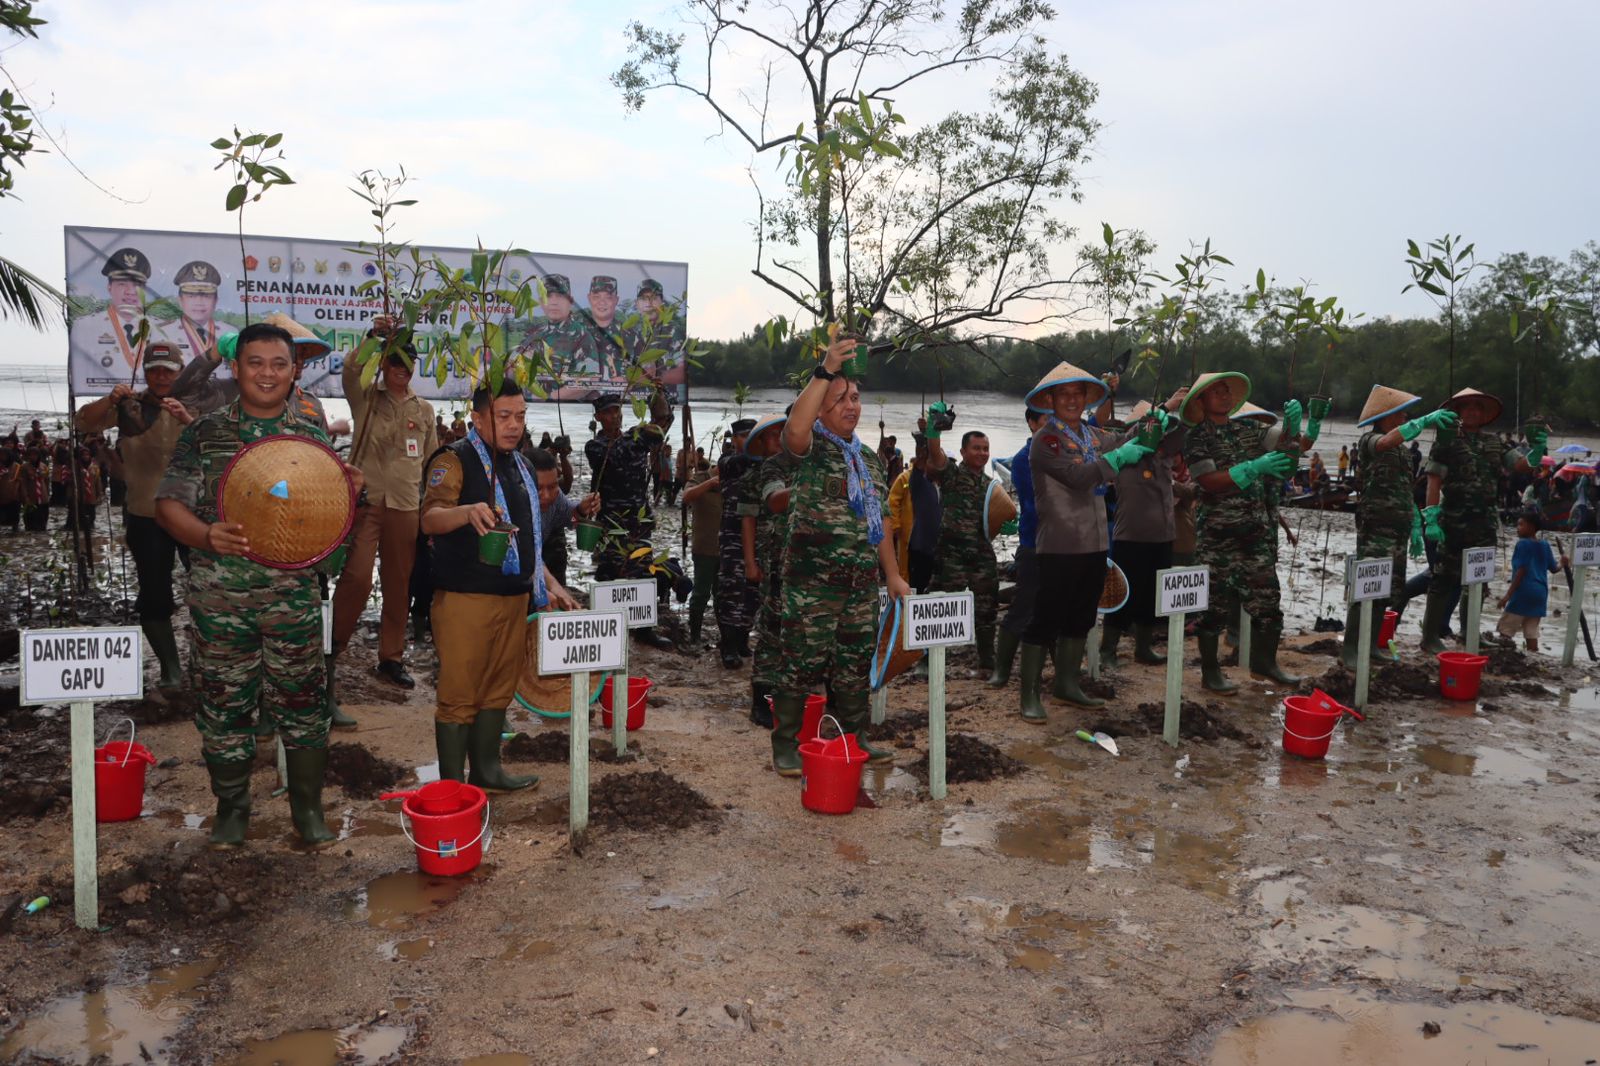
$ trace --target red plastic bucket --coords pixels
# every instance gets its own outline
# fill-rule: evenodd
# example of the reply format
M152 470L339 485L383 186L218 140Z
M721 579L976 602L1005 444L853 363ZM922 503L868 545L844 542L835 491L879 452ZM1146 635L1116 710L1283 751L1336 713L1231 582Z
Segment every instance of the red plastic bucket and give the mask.
M1346 709L1330 700L1320 701L1313 697L1291 696L1283 700L1284 716L1282 743L1284 751L1310 759L1323 759L1327 753L1333 734Z
M472 802L472 795L466 792L464 783L451 780L441 780L425 784L413 794L412 803L422 814L430 816L442 816L459 812L466 805Z
M94 757L96 821L105 823L138 819L142 809L147 767L157 762L149 749L133 740L134 728L132 720L127 719L131 738L127 741L108 741L96 749Z
M1380 627L1377 644L1379 648L1387 649L1394 638L1399 618L1399 612L1392 610L1385 609Z
M644 723L648 692L653 685L652 680L642 677L630 676L629 680L626 730L631 732L640 729ZM608 676L602 686L599 699L602 709L602 726L609 728L613 724L612 701L613 678Z
M860 789L862 772L867 760L867 754L860 749L855 737L840 730L840 735L832 740L813 739L800 744L802 772L800 793L802 805L813 812L834 815L849 814L855 809ZM825 716L838 729L838 723L830 716Z
M417 807L418 794L407 796L402 803L402 830L415 847L420 871L441 876L455 876L467 873L477 867L492 835L489 826L490 813L486 795L483 790L469 784L461 784L459 796L463 805L451 814L429 815Z
M1487 657L1460 652L1445 652L1437 654L1440 668L1440 691L1444 698L1461 701L1476 700L1480 689L1482 668L1488 661Z
M804 706L802 722L797 738L798 743L816 739L821 721L826 712L826 695L813 694L807 696ZM769 710L772 706L773 696L766 696ZM774 727L776 722L774 717Z

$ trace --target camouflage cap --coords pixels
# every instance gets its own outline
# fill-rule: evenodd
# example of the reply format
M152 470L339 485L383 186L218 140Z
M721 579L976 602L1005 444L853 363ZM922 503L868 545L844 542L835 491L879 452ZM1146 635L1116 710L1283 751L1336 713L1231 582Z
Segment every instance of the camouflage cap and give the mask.
M589 289L589 294L600 293L617 294L618 290L616 278L612 276L596 275L591 278Z
M622 404L622 397L616 393L603 393L592 401L595 414L611 408L620 408Z
M571 287L569 279L566 275L557 273L543 275L543 282L547 295L562 295L571 298Z
M151 272L151 264L143 252L131 247L125 247L115 251L108 256L102 268L102 274L110 280L129 280L144 284L148 282Z
M217 293L221 278L220 272L210 263L198 260L189 262L179 269L173 279L180 293L207 294Z
M640 282L635 297L641 297L649 293L654 294L655 296L664 298L664 290L662 284L654 278L646 278Z

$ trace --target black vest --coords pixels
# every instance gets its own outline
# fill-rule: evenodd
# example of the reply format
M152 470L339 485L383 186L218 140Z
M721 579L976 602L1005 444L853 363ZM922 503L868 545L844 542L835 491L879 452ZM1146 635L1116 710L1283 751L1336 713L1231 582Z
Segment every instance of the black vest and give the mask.
M432 580L435 588L456 592L495 595L526 595L533 589L535 553L532 506L522 479L510 455L500 454L496 459L496 475L506 499L511 521L518 529L516 537L522 575L502 574L499 567L481 563L478 558L478 535L470 523L450 533L433 536ZM458 504L494 503L489 481L475 449L469 441L461 440L439 450L455 453L464 474Z

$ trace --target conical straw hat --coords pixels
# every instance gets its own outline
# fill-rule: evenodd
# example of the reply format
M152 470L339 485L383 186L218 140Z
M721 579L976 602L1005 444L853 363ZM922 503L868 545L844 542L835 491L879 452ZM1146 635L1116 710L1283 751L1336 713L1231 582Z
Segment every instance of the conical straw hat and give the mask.
M983 529L990 540L998 536L1005 523L1018 516L1018 508L1016 503L1005 491L998 481L991 480L986 491L983 511L984 517Z
M1097 406L1104 400L1107 390L1105 385L1097 376L1064 361L1059 363L1027 394L1025 402L1034 412L1049 413L1053 410L1042 400L1036 403L1041 393L1057 385L1081 381L1095 387L1095 392L1086 400L1085 412Z
M924 655L923 649L908 649L905 644L910 625L902 601L892 600L879 619L877 642L870 666L869 683L874 691L881 688L895 677L914 666Z
M1231 415L1232 420L1251 418L1259 420L1268 425L1276 424L1278 416L1274 413L1251 403L1247 402L1242 405Z
M319 338L308 328L281 312L271 312L262 321L266 324L276 326L288 332L294 340L294 354L297 359L308 360L319 358L330 353L332 347Z
M784 426L787 420L787 415L777 415L760 420L747 435L742 450L744 454L748 455L752 444L767 430L774 426Z
M1198 401L1205 390L1225 379L1238 379L1244 383L1244 394L1230 412L1230 416L1238 411L1248 399L1251 387L1250 379L1244 374L1237 372L1208 372L1201 375L1189 391L1180 412L1181 421L1185 424L1192 426L1201 421L1203 416Z
M1471 399L1481 399L1488 404L1492 412L1485 421L1485 424L1492 423L1499 417L1503 410L1503 403L1499 398L1472 388L1464 388L1455 394L1441 406L1445 409L1453 410L1459 413L1461 402Z
M530 616L527 626L526 644L527 656L515 693L516 701L530 711L544 718L561 719L570 717L572 682L575 675L543 675L538 672L539 653L537 615ZM590 704L599 698L605 677L600 671L590 675Z
M252 548L245 556L268 567L293 570L308 567L329 556L341 545L354 523L357 493L340 459L329 447L314 439L291 434L279 434L243 446L223 471L217 489L219 520L241 524Z
M1361 411L1356 426L1362 427L1378 421L1420 402L1420 397L1389 387L1375 384Z

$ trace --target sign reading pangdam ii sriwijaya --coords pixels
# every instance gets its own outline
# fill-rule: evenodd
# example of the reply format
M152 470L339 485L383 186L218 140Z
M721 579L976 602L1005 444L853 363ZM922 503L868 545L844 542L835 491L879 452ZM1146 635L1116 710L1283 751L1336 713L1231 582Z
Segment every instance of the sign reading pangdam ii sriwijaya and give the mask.
M339 396L342 359L356 348L382 307L378 293L359 290L378 275L378 265L356 242L245 236L243 259L238 235L66 227L66 291L69 301L69 368L78 395L103 395L119 382L142 386L139 322L148 322L145 344L162 339L178 345L185 363L246 323L246 302L252 322L279 311L315 332L335 349L330 357L307 364L300 384L319 396ZM501 288L543 283L545 298L527 319L502 319L513 347L536 346L555 364L563 398L581 398L623 383L627 366L647 351L666 351L643 366L647 376L680 388L685 382L687 263L527 253L506 258ZM459 397L469 392L467 376L449 360L443 386L437 384L438 359L448 359L431 333L418 335L419 364L412 387L428 397ZM470 270L473 249L425 247L423 258Z

